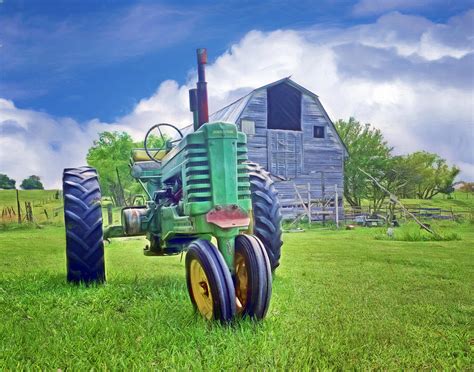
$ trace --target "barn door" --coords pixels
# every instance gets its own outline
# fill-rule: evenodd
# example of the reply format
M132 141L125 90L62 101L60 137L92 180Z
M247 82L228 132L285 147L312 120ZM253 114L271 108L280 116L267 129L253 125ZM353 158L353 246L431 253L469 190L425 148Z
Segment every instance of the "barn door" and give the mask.
M268 130L267 133L268 157L268 167L270 172L275 175L289 179L294 178L301 174L302 166L302 152L303 148L302 143L302 132L292 131Z

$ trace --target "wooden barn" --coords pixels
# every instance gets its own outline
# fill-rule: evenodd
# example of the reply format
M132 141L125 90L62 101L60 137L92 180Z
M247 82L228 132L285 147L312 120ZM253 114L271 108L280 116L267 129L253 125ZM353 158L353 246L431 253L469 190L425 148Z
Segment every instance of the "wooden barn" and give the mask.
M211 115L209 121L221 121L234 123L248 136L249 159L263 166L269 171L276 182L283 208L284 217L290 218L296 215L310 214L313 220L320 219L333 219L338 215L341 219L344 212L342 203L343 187L344 159L348 154L347 150L316 94L311 92L288 78L285 78L254 90L248 94ZM336 195L338 208L337 214L335 208Z

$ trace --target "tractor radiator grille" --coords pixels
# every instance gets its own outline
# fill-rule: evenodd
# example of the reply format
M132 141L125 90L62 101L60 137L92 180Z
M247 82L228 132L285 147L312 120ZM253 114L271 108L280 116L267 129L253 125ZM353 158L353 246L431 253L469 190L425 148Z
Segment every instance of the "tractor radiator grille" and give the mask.
M211 188L209 172L209 163L206 148L201 145L194 145L192 144L187 146L186 153L186 159L187 159L185 167L186 187L189 202L202 202L211 201Z
M247 149L246 143L242 142L237 142L237 166L238 188L238 196L239 200L250 199L250 186L248 170L247 164L248 160Z

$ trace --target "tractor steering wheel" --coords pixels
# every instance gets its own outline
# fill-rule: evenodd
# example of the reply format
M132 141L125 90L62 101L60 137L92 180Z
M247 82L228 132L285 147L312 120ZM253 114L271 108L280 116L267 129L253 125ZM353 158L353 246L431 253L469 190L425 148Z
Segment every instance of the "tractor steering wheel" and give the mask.
M165 149L168 143L173 144L182 140L183 136L182 132L175 126L171 124L165 123L159 123L161 124L156 124L151 127L146 134L144 142L144 148L146 153L151 160L160 163L162 162L154 158L161 150ZM159 131L162 142L162 146L157 150L153 150L156 152L152 155L147 145L148 140L151 132L156 129ZM180 138L176 140L167 141L162 132L160 128L164 126L170 127L173 129L179 134Z

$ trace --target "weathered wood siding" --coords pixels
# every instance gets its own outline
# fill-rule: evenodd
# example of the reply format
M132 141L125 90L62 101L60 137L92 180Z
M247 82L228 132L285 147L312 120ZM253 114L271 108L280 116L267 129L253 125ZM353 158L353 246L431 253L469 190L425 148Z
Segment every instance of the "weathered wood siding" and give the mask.
M325 192L325 197L334 195L335 185L338 187L339 203L342 207L343 183L343 168L345 149L320 103L316 97L303 92L301 116L302 132L267 129L267 90L263 88L254 91L248 98L243 109L240 101L236 102L241 112L238 116L232 115L232 121L239 125L242 119L255 121L255 135L248 135L248 141L249 159L263 166L273 174L285 178L286 180L276 182L276 187L282 200L290 200L295 198L294 184L306 186L310 185L311 197L315 199L322 199L322 173L324 178ZM316 125L324 127L325 138L314 138L312 128ZM227 111L237 112L231 107L227 107ZM343 211L341 206L339 210L342 219Z

